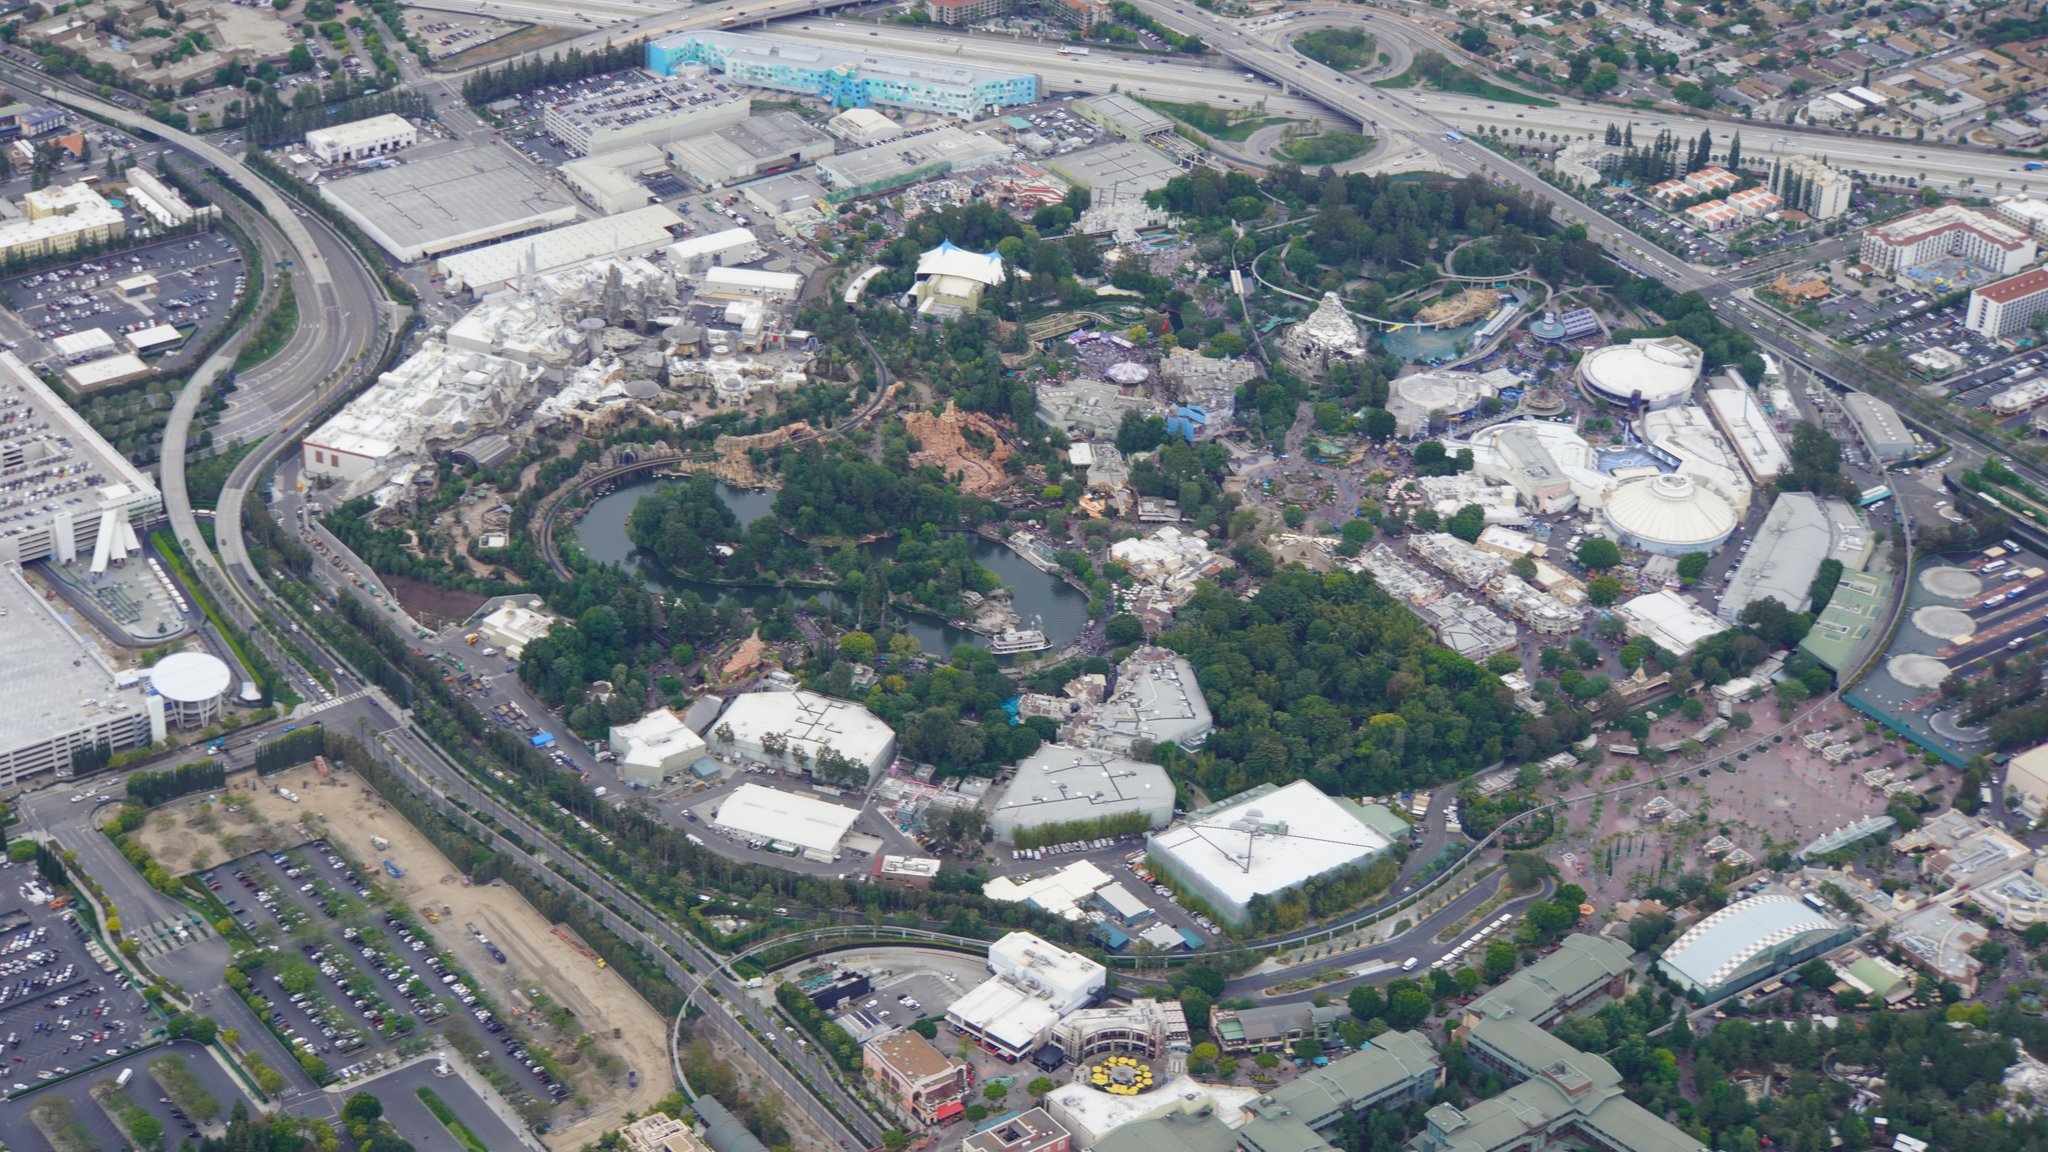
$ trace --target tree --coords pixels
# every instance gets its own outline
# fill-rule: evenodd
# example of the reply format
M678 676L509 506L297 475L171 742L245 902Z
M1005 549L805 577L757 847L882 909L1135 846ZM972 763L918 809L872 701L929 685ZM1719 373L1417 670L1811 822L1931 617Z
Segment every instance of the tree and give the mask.
M1432 1005L1431 996L1412 980L1403 980L1389 986L1388 1007L1385 1017L1389 1026L1397 1030L1412 1029L1428 1018Z
M1589 602L1596 606L1606 606L1615 603L1626 589L1617 577L1603 574L1592 579L1587 585L1587 593Z
M1483 959L1482 977L1488 983L1497 983L1513 972L1516 960L1516 949L1510 940L1497 938L1488 942Z
M1363 412L1362 431L1367 438L1377 442L1384 442L1396 434L1398 424L1397 420L1391 412L1383 408L1369 407Z
M1041 1099L1059 1086L1051 1078L1039 1077L1032 1080L1026 1087L1027 1094L1036 1099Z
M1455 537L1469 543L1477 540L1485 527L1485 510L1481 505L1470 504L1462 507L1446 522L1446 530Z
M1007 1097L1009 1090L1009 1083L1005 1081L992 1081L983 1088L983 1097L992 1103L999 1103Z
M1588 570L1603 570L1615 567L1621 563L1621 556L1618 544L1603 537L1591 537L1581 543L1577 550L1576 557L1579 564Z
M1312 1037L1306 1037L1294 1043L1292 1050L1295 1056L1302 1061L1311 1062L1323 1055L1324 1051L1323 1045L1316 1039Z
M347 1099L341 1111L341 1117L345 1124L352 1129L359 1127L373 1129L384 1113L382 1102L378 1097L368 1093L356 1093Z
M849 660L864 663L871 661L876 654L876 641L872 635L864 631L850 631L841 636L838 647L840 654Z
M1387 1007L1385 998L1377 987L1369 985L1360 985L1352 988L1347 995L1347 1007L1352 1017L1360 1022L1377 1018L1385 1012Z
M1117 613L1110 618L1105 627L1105 636L1110 645L1119 647L1143 641L1144 636L1143 624L1137 616L1129 613Z
M1696 552L1685 554L1679 558L1677 569L1682 582L1688 584L1696 582L1704 573L1710 561L1709 555L1705 553Z

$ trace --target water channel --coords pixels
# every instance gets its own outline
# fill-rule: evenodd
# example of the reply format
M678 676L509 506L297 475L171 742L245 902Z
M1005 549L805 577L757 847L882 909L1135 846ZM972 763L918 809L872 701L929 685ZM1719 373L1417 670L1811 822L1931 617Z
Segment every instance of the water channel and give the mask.
M770 611L785 592L800 602L812 597L837 608L842 599L832 591L757 585L721 585L683 578L662 570L656 559L635 547L625 530L628 517L638 498L675 481L647 480L626 485L594 502L573 528L575 542L588 557L603 563L618 563L641 576L651 590L692 591L712 602L731 597L750 608ZM1056 652L1077 638L1088 619L1088 597L1053 575L1045 574L1004 545L969 535L971 556L1014 592L1014 605L1028 628L1036 617ZM943 657L959 642L986 648L987 637L948 625L936 617L898 612L899 627L916 638L927 652ZM775 493L734 488L721 483L717 493L743 526L771 512ZM893 556L898 541L891 537L862 547L863 553L885 563Z

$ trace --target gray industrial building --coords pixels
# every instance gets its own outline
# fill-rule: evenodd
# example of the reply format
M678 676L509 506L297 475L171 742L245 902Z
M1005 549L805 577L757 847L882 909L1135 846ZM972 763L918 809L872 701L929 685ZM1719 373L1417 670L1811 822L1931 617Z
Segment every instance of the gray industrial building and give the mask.
M567 223L577 218L575 203L562 189L541 181L502 150L476 147L320 185L320 194L396 260L411 262Z
M990 826L998 841L1014 842L1019 831L1133 815L1144 816L1147 829L1163 828L1172 820L1175 790L1163 767L1128 759L1106 751L1048 743L1016 766L1014 776L990 810Z
M1849 393L1841 398L1841 406L1861 440L1873 455L1875 464L1890 465L1913 456L1923 449L1923 443L1890 404L1863 393Z
M792 167L832 155L835 146L830 138L794 112L780 111L751 117L709 132L671 143L665 147L670 165L677 175L702 187L716 187L747 179L771 169Z
M1811 604L1810 586L1822 563L1830 558L1842 563L1845 571L1861 571L1873 550L1873 536L1856 511L1844 500L1819 498L1807 493L1780 494L1751 539L1750 550L1731 574L1717 610L1721 619L1733 624L1750 603L1769 596L1793 612L1805 611Z
M882 191L948 172L973 170L1010 156L1010 148L993 137L971 133L950 125L913 135L907 135L878 145L832 156L819 162L816 169L822 181L837 191L867 194Z

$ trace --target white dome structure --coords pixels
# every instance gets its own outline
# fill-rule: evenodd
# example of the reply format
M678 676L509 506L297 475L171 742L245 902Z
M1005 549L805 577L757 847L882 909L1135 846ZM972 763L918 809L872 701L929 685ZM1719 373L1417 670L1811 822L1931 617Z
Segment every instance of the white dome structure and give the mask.
M1581 358L1578 371L1583 391L1590 397L1613 404L1658 410L1686 403L1705 363L1701 348L1679 337L1637 339L1624 345L1611 345L1590 351Z
M1693 552L1711 552L1725 543L1740 520L1732 503L1716 490L1702 485L1682 473L1629 479L1617 484L1607 499L1603 512L1621 543L1655 555L1678 556Z
M197 652L180 652L165 657L147 670L152 689L163 701L167 722L183 727L203 726L220 718L223 700L232 680L230 669L223 661L213 655Z

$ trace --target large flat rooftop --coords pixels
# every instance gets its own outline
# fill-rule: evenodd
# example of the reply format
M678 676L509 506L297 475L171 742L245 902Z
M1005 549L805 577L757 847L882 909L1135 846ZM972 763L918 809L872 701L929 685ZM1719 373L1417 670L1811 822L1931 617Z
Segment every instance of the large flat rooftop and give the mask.
M397 259L412 261L571 221L578 215L567 190L543 182L538 174L501 149L478 146L409 161L387 169L322 184L320 193Z
M1203 883L1241 907L1254 896L1282 892L1341 867L1371 859L1393 845L1392 837L1360 806L1328 796L1304 780L1278 788L1257 789L1189 814L1182 822L1149 838L1149 849L1155 859L1164 858L1178 874L1199 876Z
M139 691L118 688L115 674L95 648L58 618L44 598L26 583L17 567L0 566L0 606L7 642L0 645L0 752L6 752L76 731L95 717L133 714L143 706Z

